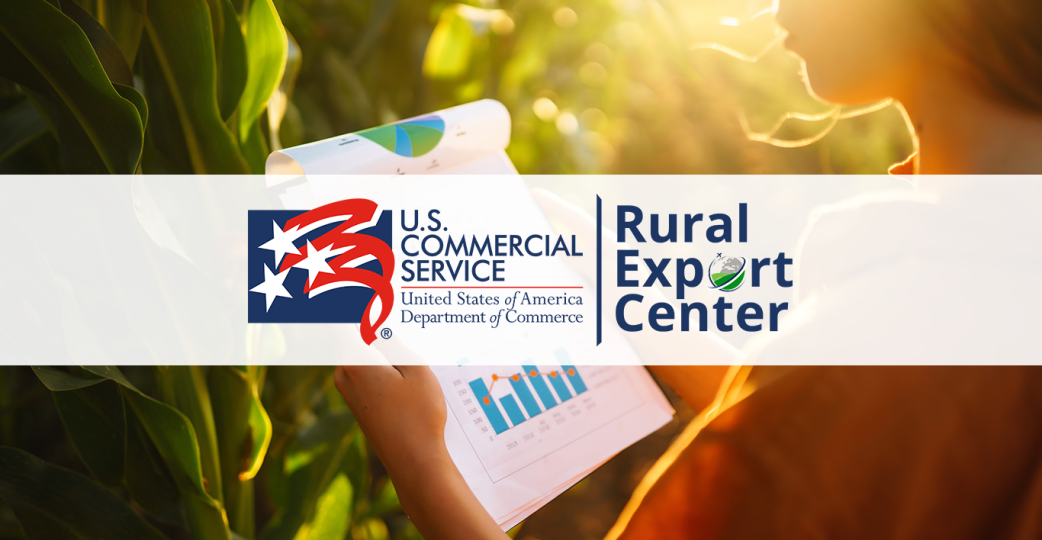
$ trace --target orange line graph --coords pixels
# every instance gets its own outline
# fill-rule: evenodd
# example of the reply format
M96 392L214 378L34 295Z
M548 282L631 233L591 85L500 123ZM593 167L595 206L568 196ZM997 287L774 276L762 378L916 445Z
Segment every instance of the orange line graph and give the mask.
M542 375L547 375L555 379L559 375L565 373L556 370L548 372L538 372L535 370L531 370L526 373L524 372L517 374L504 376L496 374L491 375L493 384L489 385L488 393L482 400L485 405L490 404L491 392L496 382L502 379L512 379L515 381L519 381L521 376L530 377L534 377ZM570 368L566 371L569 376L575 376L575 370Z

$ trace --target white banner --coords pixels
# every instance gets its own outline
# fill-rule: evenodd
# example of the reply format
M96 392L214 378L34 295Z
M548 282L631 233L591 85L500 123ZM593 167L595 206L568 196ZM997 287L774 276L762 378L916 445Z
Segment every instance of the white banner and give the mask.
M575 176L449 175L432 176L313 176L271 180L253 177L6 177L0 180L0 222L8 248L3 274L3 362L14 364L341 364L360 360L353 350L383 339L399 340L416 354L407 361L437 365L563 366L665 364L857 364L1036 363L1040 358L1028 341L1041 321L1037 305L1042 295L1030 270L1040 259L1042 179L1026 177L927 178L916 184L901 178Z

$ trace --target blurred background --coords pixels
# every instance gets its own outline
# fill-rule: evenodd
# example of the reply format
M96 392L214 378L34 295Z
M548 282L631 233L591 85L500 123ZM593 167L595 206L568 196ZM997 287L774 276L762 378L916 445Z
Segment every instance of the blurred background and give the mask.
M419 0L274 0L288 37L288 62L280 89L290 99L276 114L260 112L266 150L328 138L485 97L504 102L513 119L513 136L508 152L521 174L609 173L660 174L736 173L745 174L879 174L911 152L912 144L900 112L891 104L865 104L873 112L857 115L866 108L837 108L813 98L802 83L799 62L779 45L781 33L765 0L476 0L466 3ZM2 172L78 172L80 167L63 164L55 136L40 121L30 141L9 134L0 146ZM144 151L143 172L205 172L178 158L168 137L152 137L166 156L161 165ZM148 92L147 54L138 54L135 85L150 99L151 129L162 129L161 112ZM22 100L20 88L7 82L0 90L0 111ZM104 0L81 0L88 9Z
M0 158L0 173L258 173L269 151L344 134L483 98L498 99L510 110L513 124L508 154L522 174L881 174L913 150L900 109L888 102L840 108L815 99L803 85L799 60L784 52L769 3L758 0L491 0L460 3L420 0L177 0L22 0L0 6ZM23 487L44 485L79 494L67 501L70 515L107 515L96 505L108 495L166 538L404 539L419 537L398 505L394 490L333 386L330 367L202 368L189 369L133 368L114 370L0 368L0 458L34 456L22 470L39 476L16 491L0 481L0 538L25 538L26 508L45 508L49 491ZM511 532L526 540L595 539L607 532L642 476L694 413L671 395L679 414L673 423L631 447ZM671 204L702 209L708 199L733 200L745 188L774 194L794 212L880 186L878 181L795 185L692 186ZM228 353L272 363L301 336L274 326L247 336L229 336ZM172 409L194 435L180 448L203 463L198 486L182 479L183 465L154 428ZM114 359L148 354L167 345L135 331L129 316L127 332L115 342ZM129 189L113 192L111 208L95 209L128 231L139 228L129 201L135 200ZM795 244L802 222L789 219L790 229L767 231L764 243L787 249ZM234 292L196 268L174 267L201 274L215 298ZM218 500L230 523L213 522L210 510L192 502ZM201 183L184 187L204 199L219 193L220 185ZM235 245L244 244L230 224L209 223ZM13 363L34 364L32 355L4 345ZM611 196L633 199L646 190L635 184ZM63 281L54 296L91 290ZM69 253L91 254L72 237ZM533 184L555 190L553 178L540 178ZM113 529L91 538L126 538ZM195 260L211 263L182 238ZM92 307L116 300L91 297ZM21 267L44 262L27 256ZM63 324L26 319L24 324Z
M489 1L460 4L414 0L387 0L372 3L323 0L283 0L279 10L305 55L296 89L283 129L284 146L322 139L482 98L498 99L512 112L513 132L508 153L521 174L605 173L609 174L788 173L881 173L911 152L911 143L901 115L891 106L856 118L838 120L843 113L811 97L801 79L799 62L778 45L779 30L770 13L771 3L760 0L671 0ZM753 139L771 132L792 112L815 120L788 119L773 135L774 146Z

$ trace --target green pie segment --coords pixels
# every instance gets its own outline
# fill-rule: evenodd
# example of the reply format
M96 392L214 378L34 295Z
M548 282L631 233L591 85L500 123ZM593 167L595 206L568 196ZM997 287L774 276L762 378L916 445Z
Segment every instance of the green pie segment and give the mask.
M419 157L433 150L440 141L444 133L445 124L441 118L433 115L365 130L356 134L378 144L388 150L404 157Z

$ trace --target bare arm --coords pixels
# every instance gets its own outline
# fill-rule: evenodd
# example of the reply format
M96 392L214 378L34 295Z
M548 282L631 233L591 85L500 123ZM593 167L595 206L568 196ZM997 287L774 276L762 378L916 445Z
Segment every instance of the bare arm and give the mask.
M444 438L447 411L441 388L430 369L425 366L410 366L370 365L366 366L342 366L336 370L336 385L393 481L403 508L424 538L431 540L454 540L460 538L480 540L504 540L506 536L473 494L448 454ZM412 353L394 343L383 342L384 355L370 347L360 346L352 352L360 362L385 363ZM393 408L382 404L393 403Z

